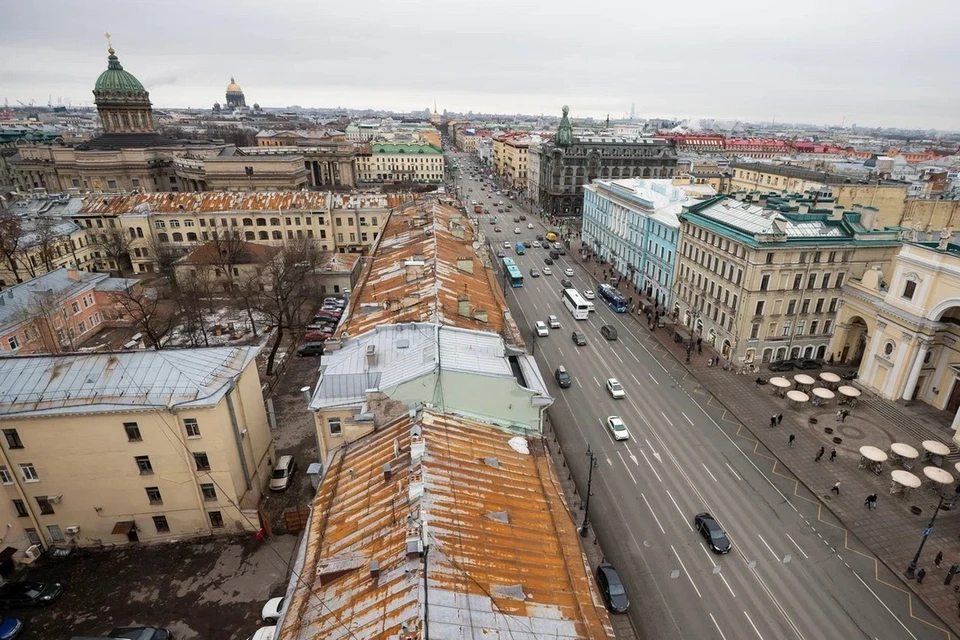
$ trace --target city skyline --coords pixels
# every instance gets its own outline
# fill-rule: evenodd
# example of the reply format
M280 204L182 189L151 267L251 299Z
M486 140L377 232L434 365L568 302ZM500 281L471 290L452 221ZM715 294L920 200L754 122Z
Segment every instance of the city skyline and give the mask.
M379 1L362 16L344 7L330 6L318 17L307 4L292 1L281 15L262 16L251 2L210 2L199 10L179 0L167 4L169 15L192 15L194 19L147 27L129 3L105 0L96 12L82 11L62 0L53 0L41 27L32 28L31 11L23 4L9 6L2 31L8 52L0 74L3 96L12 104L31 101L91 105L91 85L106 63L105 31L109 31L122 64L144 82L156 107L209 109L234 75L251 105L421 110L436 103L440 110L558 115L562 104L570 104L572 117L625 117L635 102L638 117L697 118L767 122L772 120L821 124L960 130L960 117L954 108L960 91L936 62L955 58L960 49L952 35L957 22L949 18L927 24L925 16L898 13L897 3L851 2L838 7L817 1L783 12L750 0L718 13L707 2L686 6L684 20L636 18L627 4L613 1L588 13L569 1L557 4L544 16L530 8L497 1L436 14L421 0L398 7ZM923 43L903 44L923 27Z

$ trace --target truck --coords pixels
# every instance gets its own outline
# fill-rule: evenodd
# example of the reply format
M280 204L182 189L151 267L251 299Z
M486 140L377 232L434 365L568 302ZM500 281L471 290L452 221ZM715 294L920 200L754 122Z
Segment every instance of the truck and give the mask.
M483 208L480 204L476 204L474 207L474 213L479 214L483 213Z

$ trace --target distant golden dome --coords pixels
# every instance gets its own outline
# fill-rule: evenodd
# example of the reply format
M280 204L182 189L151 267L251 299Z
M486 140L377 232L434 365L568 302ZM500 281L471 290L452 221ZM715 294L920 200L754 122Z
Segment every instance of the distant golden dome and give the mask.
M242 91L238 84L236 84L233 77L231 77L231 83L227 86L226 91L229 92L233 92L242 93Z

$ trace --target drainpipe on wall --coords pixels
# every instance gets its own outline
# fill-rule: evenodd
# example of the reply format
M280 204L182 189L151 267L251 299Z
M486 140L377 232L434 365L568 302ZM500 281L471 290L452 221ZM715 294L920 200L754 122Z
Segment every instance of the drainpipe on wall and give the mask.
M33 508L32 504L24 492L21 479L18 474L19 469L14 469L9 459L5 448L0 447L0 460L8 470L14 482L18 496L22 501L26 507L29 518L37 534L45 548L50 547L44 529L41 527Z
M243 447L242 435L238 425L236 413L231 394L235 388L235 381L231 380L230 387L225 396L226 401L235 440L244 476L247 491L252 489L251 477L245 453Z

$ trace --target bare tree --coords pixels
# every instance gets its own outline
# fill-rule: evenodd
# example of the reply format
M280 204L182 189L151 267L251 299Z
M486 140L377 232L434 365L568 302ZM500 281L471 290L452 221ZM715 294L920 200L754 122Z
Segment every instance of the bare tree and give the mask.
M58 233L57 228L57 221L50 218L41 218L36 219L34 226L35 241L33 245L38 255L39 260L43 266L45 274L54 270L53 261L56 256L57 258L58 249L62 241L62 234Z
M238 230L229 231L224 227L223 229L211 231L211 251L208 259L210 264L222 269L228 281L228 290L233 291L236 287L237 283L234 272L236 266L242 263L247 256L249 248L247 242Z
M74 333L68 322L68 312L62 307L59 295L52 290L34 290L28 293L28 298L20 308L16 315L17 320L24 326L23 336L28 340L40 340L43 346L41 351L52 353L75 350Z
M17 283L23 282L18 261L21 248L21 238L23 234L21 218L4 209L0 214L0 253L8 269L12 274Z
M126 234L122 228L113 227L100 234L97 239L97 245L103 255L114 262L117 266L115 275L119 277L122 276L122 259L129 256L131 242L131 238ZM111 271L112 276L115 273Z
M271 324L276 327L276 336L269 355L266 370L267 375L272 375L275 358L283 339L285 330L295 331L306 323L304 315L312 311L317 293L310 275L320 262L322 255L313 242L288 243L281 251L263 270L261 276L262 290L249 291L245 293L251 297L252 306L270 318Z
M179 312L179 317L183 325L183 330L191 341L192 346L201 346L210 347L206 323L206 314L210 312L210 301L214 284L207 279L208 270L193 271L190 275L182 274L177 276L175 299Z
M177 325L179 321L176 305L169 298L169 289L165 287L157 287L150 289L136 286L132 286L112 294L112 299L131 319L136 327L150 338L154 349L159 350L163 348L166 339L169 334Z
M150 248L155 258L155 262L157 266L157 273L161 276L173 281L174 277L174 263L184 255L168 244L153 239Z

